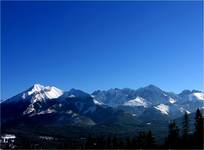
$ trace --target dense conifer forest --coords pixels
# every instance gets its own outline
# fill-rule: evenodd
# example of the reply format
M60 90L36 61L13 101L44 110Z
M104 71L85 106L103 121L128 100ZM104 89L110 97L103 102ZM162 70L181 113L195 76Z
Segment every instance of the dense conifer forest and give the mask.
M17 137L13 146L13 148L18 149L53 149L51 148L58 149L203 149L203 137L204 133L203 128L203 117L201 111L197 109L194 119L194 133L190 132L189 127L189 116L186 112L183 117L182 128L179 128L174 120L169 123L169 130L164 143L161 143L155 139L155 135L153 135L151 130L147 132L140 132L132 137L120 137L116 135L104 135L98 136L90 135L86 137L72 138L68 138L64 139L62 138L58 138L50 139L45 137L40 139L32 137L31 138ZM10 149L12 145L1 145L2 148Z

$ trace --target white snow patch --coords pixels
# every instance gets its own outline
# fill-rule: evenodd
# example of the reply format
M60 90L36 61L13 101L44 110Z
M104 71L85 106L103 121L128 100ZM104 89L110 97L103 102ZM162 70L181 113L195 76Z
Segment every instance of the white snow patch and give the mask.
M56 110L48 108L46 111L48 113L55 113L56 111Z
M103 105L103 103L98 101L95 99L93 99L94 104L99 105Z
M36 114L38 115L43 114L47 114L56 113L56 110L48 108L47 110L39 112L39 113Z
M60 97L63 93L62 90L61 90L57 88L52 86L53 87L45 87L45 95L48 97L46 98L53 99Z
M191 112L187 110L182 107L179 108L179 109L182 113L186 112L188 114L192 113Z
M72 114L73 113L72 110L70 110L65 112L68 114Z
M29 114L35 112L35 110L33 104L30 104L27 108L23 113L25 116L25 114Z
M22 98L25 99L26 97L26 93L23 93Z
M1 135L1 138L4 139L15 139L17 137L15 135L11 134L4 134L6 135Z
M72 117L75 117L79 115L75 113L74 113L73 112Z
M172 105L173 104L177 101L176 100L170 97L169 96L169 101Z
M140 106L147 107L147 103L145 99L141 97L136 97L136 98L128 101L123 104L125 106L134 106L132 107L136 106Z
M154 106L154 108L158 110L162 113L168 115L169 111L169 106L168 106L164 104L159 104L158 106Z
M195 97L199 100L200 100L204 101L204 93L200 93L196 92L198 93L192 93L191 96Z
M72 94L73 95L67 96L70 98L75 98L76 96Z

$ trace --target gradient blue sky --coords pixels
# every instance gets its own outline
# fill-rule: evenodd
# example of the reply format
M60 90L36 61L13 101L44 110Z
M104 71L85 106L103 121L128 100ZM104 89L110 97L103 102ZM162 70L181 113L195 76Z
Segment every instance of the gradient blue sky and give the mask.
M108 89L113 87L124 88L124 87L135 88L153 84L167 91L179 92L184 89L195 89L204 90L203 85L203 79L202 24L202 2L195 2L2 2L2 34L1 67L2 83L2 98L7 98L16 94L26 89L35 83L40 83L44 85L53 85L64 90L72 88L76 88L91 92L97 89Z

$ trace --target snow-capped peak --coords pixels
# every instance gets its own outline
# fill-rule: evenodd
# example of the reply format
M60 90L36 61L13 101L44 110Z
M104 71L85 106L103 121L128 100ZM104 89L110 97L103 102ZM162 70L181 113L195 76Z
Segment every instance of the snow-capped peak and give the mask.
M39 84L34 84L31 88L31 89L32 90L28 91L28 95L30 95L34 93L35 92L39 92L45 88L43 85Z
M31 96L32 98L32 102L38 101L41 100L50 99L54 99L60 97L63 93L63 91L53 86L44 86L40 84L34 84L29 90L23 93L22 98L25 99L28 97L26 96Z
M53 86L45 86L38 84L34 84L29 90L23 93L22 98L25 99L28 97L29 100L31 100L31 104L28 107L24 112L24 114L29 114L35 112L34 103L40 101L44 101L50 99L55 99L59 97L63 94L63 91Z
M137 98L128 101L123 104L125 106L134 106L132 107L136 106L140 106L147 107L148 104L147 103L145 99L141 97L135 97Z
M37 90L40 90L44 88L44 86L40 84L36 83L38 84L34 84L33 87L34 88Z
M168 106L164 104L160 104L156 106L153 107L158 110L162 113L168 115L169 111L169 106Z

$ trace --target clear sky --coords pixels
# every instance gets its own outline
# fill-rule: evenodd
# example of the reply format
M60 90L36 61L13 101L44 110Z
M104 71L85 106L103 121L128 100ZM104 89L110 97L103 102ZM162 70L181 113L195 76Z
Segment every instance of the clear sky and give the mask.
M16 94L28 88L35 83L39 83L45 85L53 85L64 90L75 88L91 92L98 89L121 88L127 87L135 89L149 84L153 84L167 91L172 91L177 93L184 89L193 89L204 90L203 85L203 75L202 24L202 2L195 2L2 2L2 17L1 24L2 28L1 37L2 44L1 55L1 70L2 98L7 98Z

